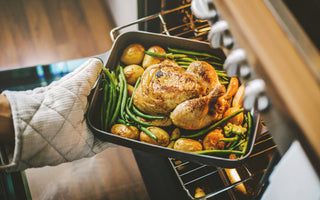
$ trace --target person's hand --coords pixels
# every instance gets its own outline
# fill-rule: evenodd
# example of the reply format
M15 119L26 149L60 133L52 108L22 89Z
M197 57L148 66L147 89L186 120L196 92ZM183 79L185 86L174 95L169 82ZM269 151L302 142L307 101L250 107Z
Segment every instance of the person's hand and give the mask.
M47 165L54 165L86 157L92 156L110 146L111 144L98 140L87 127L84 116L87 109L88 102L87 98L93 88L103 66L102 62L99 59L91 58L74 71L63 77L58 81L52 83L48 86L42 87L27 91L4 91L3 93L9 101L11 106L15 136L15 145L13 154L9 156L11 161L12 167L8 170L20 170L33 167L39 167Z

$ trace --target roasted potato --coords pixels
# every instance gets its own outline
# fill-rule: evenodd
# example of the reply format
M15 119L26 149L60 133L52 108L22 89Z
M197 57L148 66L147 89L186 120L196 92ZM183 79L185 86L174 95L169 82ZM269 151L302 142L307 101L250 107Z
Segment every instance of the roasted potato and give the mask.
M132 85L128 84L127 85L128 96L130 96L131 98L134 88Z
M127 66L124 68L124 73L126 80L128 84L134 85L140 76L143 74L144 70L142 67L136 64L132 64Z
M131 44L126 47L123 52L120 59L121 61L122 62L127 65L134 64L141 64L142 61L144 57L145 53L144 54L145 49L141 44L135 43L133 44Z
M145 54L144 59L143 57L142 67L145 69L150 66L154 64L157 64L163 61L166 58L154 57L150 56ZM148 51L156 53L166 53L166 52L162 47L158 46L154 46L150 47L147 51Z
M235 95L234 96L232 103L233 108L234 107L238 106L242 107L243 103L243 99L245 90L245 87L243 83L238 89Z
M227 100L232 98L236 93L239 87L239 83L238 78L234 77L231 77L229 84L227 88L227 90L224 96L225 96L225 100L226 98Z
M232 118L227 122L226 123L226 124L230 122L231 123L237 125L241 125L243 123L244 117L243 112L240 113ZM238 110L239 110L240 107L236 106L237 107L231 107L228 109L226 111L223 115L223 119L224 118L230 115Z
M181 138L177 140L174 145L174 149L176 150L187 151L185 152L201 151L202 149L202 144L199 142L195 140L186 138Z
M220 149L224 149L225 145L225 142L219 140L224 137L223 131L220 127L209 132L205 137L203 141L203 146L205 150L211 150Z
M133 139L139 139L139 129L134 126L129 126L122 124L114 124L111 129L111 133L117 135L128 138Z
M140 134L140 141L157 145L162 146L167 146L169 143L170 139L170 135L164 130L158 127L148 127L148 128L153 134L157 136L158 140L158 141L155 140L146 134L145 132L141 131Z
M170 142L167 147L168 148L173 148L174 146L175 140L177 140L180 136L181 132L180 134L180 130L179 128L175 128L172 132L170 138Z

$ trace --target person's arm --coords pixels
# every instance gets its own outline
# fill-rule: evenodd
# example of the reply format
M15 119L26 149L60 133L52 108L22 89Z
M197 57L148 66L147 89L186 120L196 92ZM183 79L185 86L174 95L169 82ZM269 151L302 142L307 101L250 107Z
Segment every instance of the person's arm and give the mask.
M0 95L0 144L1 146L6 145L8 145L13 152L13 150L15 137L14 136L14 131L12 115L10 104L8 100L5 95Z
M35 167L54 166L64 162L68 162L97 154L112 145L97 138L90 130L86 123L85 116L88 104L88 97L98 78L102 69L103 65L100 59L94 58L90 58L75 70L47 86L24 91L13 91L7 90L3 91L1 96L0 131L0 143L6 144L5 152L8 158L8 164L4 165L0 165L0 169L5 169L8 171L17 171ZM8 151L7 144L14 144L10 146L12 150Z

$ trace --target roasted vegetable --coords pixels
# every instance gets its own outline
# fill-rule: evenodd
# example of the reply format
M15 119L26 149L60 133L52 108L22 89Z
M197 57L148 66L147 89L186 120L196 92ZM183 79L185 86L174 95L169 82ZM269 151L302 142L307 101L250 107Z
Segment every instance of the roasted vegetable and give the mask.
M245 90L245 86L242 84L238 89L235 95L234 96L232 103L232 107L242 107L242 104Z
M132 64L127 66L123 69L124 71L124 73L127 83L131 85L134 85L138 79L143 74L144 70L142 67L136 64Z
M147 129L153 133L157 138L157 142L154 138L151 138L145 131L141 131L140 134L140 141L144 142L161 146L167 146L169 144L170 138L169 134L164 130L162 128L156 127L148 127Z
M198 141L192 139L184 138L179 138L174 144L174 149L177 150L184 151L188 152L201 151L203 147L202 148L202 144Z
M134 126L128 126L124 124L114 124L111 129L111 133L117 135L128 138L133 139L139 139L139 129Z
M145 54L142 64L142 67L145 69L150 66L154 64L157 64L163 61L165 59L161 57L155 57ZM160 53L166 53L166 52L162 47L158 46L154 46L150 47L147 51L149 52Z
M245 110L242 108L237 108L239 109L229 115L218 121L212 125L196 133L188 135L184 135L180 137L188 138L192 138L201 136L216 128L220 126L227 121L236 116L239 114L240 114Z
M243 123L244 117L243 112L241 112L230 119L229 118L228 123L231 123L237 125L241 125ZM231 107L225 111L223 115L223 118L225 118L232 115L237 112L240 108L241 107Z
M145 48L140 44L134 43L136 44L131 44L126 47L123 52L120 59L125 65L135 64L139 64L142 62L144 55Z
M225 126L224 127L224 133L226 137L230 137L235 134L240 136L244 137L247 130L247 129L241 126L242 125L237 125L230 123L229 123Z
M239 83L238 79L235 77L231 77L230 82L229 82L225 96L225 100L226 98L227 100L232 98L237 92L238 91Z
M132 85L128 84L127 83L127 88L128 96L131 97L133 93L134 87Z
M175 128L172 132L170 138L170 142L168 146L166 147L170 148L173 148L174 146L175 141L180 137L180 130L179 128Z
M103 130L109 131L113 134L128 138L135 139L148 143L197 154L206 154L220 156L232 159L236 159L242 157L246 153L251 135L251 131L252 121L250 113L243 114L242 101L245 87L242 84L239 88L239 80L235 77L230 77L221 69L222 63L218 57L204 53L171 48L167 48L168 52L160 46L151 46L146 52L142 45L136 43L127 46L124 50L119 62L114 71L110 71L106 68L103 69L104 73L100 91L102 91L101 118L101 126ZM180 124L173 123L174 120L170 116L177 106L171 108L165 113L157 111L155 107L163 109L160 101L156 101L151 106L151 110L146 109L148 102L147 98L142 100L142 106L138 106L135 99L139 96L139 88L143 85L147 86L146 93L142 94L149 99L149 95L153 90L164 88L166 92L161 92L153 98L163 98L158 95L168 94L171 90L177 92L170 96L169 101L169 106L184 93L184 88L179 87L176 89L177 84L172 83L168 84L169 80L168 77L178 76L177 80L181 81L181 74L188 73L185 83L189 83L191 78L195 77L196 81L201 82L202 94L193 96L190 101L197 98L207 100L203 97L207 97L211 90L216 87L213 81L219 85L219 90L215 91L217 96L211 96L213 104L209 101L210 105L208 108L210 113L217 113L213 121L209 122L197 131L193 128L183 127L184 135L180 135ZM158 85L155 83L149 84L143 83L143 74L147 74L145 71L154 69L153 68L160 65L154 73L157 78L163 78L164 85ZM205 63L212 64L210 70L202 65L195 65L195 63ZM193 122L203 122L198 118L194 118ZM187 116L190 112L194 113L194 109L186 113L182 116ZM215 76L208 76L209 72L214 72ZM197 91L193 85L189 91ZM169 68L175 70L173 73ZM127 66L124 69L121 65ZM185 66L186 70L181 68ZM172 131L170 135L168 131Z
M203 141L203 146L205 150L222 149L224 149L225 145L225 142L221 141L222 138L224 138L224 136L223 132L221 128L217 128L209 132L205 137Z

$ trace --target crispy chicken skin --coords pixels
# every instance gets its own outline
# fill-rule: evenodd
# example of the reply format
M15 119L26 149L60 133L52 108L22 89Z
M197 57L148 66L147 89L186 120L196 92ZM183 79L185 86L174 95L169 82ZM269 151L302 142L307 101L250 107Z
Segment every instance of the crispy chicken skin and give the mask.
M207 89L207 94L208 94L215 88L220 85L220 84L217 73L216 72L212 65L204 61L193 61L189 66L186 72L192 74L206 85Z
M159 64L153 65L147 68L141 78L141 82L134 95L134 105L144 112L150 114L170 115L173 124L181 128L193 130L200 129L208 125L222 117L220 104L217 109L216 101L225 94L226 90L224 86L220 84L217 73L211 65L203 61L195 61L191 63L187 70L184 69L172 62L165 61Z
M216 109L216 102L219 96L225 93L225 87L221 85L216 87L216 89L206 96L188 100L180 104L171 112L170 117L173 123L174 124L179 127L190 130L195 130L200 129L209 125L213 122L219 120L222 116L223 113L220 112L220 108Z
M135 92L134 97L134 105L142 111L149 114L158 114L167 115L178 105L183 101L201 96L206 95L206 85L200 80L190 73L186 73L186 70L182 68L173 62L166 61L159 64L153 65L148 67L143 74L141 78L141 82Z

